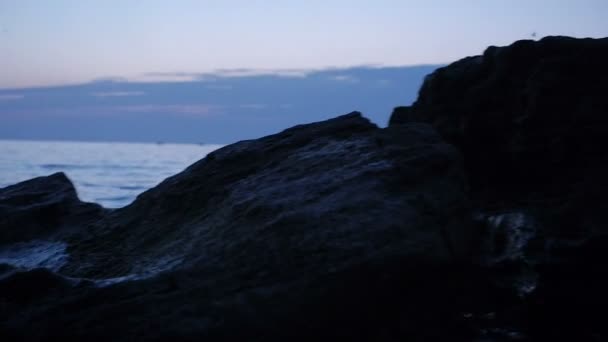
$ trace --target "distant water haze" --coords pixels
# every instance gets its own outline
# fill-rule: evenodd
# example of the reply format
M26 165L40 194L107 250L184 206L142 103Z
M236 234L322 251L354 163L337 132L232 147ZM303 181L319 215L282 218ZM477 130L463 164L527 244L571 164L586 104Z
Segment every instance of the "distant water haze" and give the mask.
M164 179L181 171L221 145L165 144L119 143L67 142L27 141L12 141L0 140L0 188L35 177L48 175L57 172L65 172L74 184L81 200L98 203L109 208L122 207L130 203L142 192L158 184Z

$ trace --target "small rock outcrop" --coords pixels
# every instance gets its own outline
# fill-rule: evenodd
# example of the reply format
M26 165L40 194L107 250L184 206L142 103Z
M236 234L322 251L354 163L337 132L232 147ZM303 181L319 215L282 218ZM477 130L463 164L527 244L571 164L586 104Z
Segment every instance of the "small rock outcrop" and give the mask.
M60 172L44 177L39 177L0 189L0 245L14 242L48 238L64 228L77 224L79 225L99 218L103 209L97 204L81 202L78 198L75 188L65 174Z

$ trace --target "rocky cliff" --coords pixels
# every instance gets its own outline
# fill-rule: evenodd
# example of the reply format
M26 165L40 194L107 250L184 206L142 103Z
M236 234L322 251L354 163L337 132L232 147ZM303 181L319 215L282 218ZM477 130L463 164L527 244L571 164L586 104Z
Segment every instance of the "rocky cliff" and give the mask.
M608 76L608 39L577 39L565 37L547 37L539 41L523 40L506 47L489 47L483 55L465 58L428 75L413 106L397 108L391 117L390 124L421 121L431 123L448 142L459 147L465 156L471 185L479 192L502 185L502 197L509 192L514 196L556 190L556 183L568 186L605 167L607 160L603 148L608 142L608 137L605 133L608 128L608 99L605 95Z
M372 341L417 340L602 340L608 336L601 311L606 306L608 231L605 219L607 184L603 179L607 159L601 145L606 138L608 72L603 62L608 54L608 41L550 37L537 42L523 40L508 47L490 48L482 56L465 58L428 76L413 107L397 107L388 128L380 129L356 112L327 121L294 127L274 135L226 146L146 192L125 208L110 210L79 201L69 180L61 173L0 189L0 335L7 340L85 339L90 340L351 340Z
M468 181L471 186L470 198L481 220L504 231L499 235L501 241L520 242L523 249L518 258L510 262L509 268L516 273L534 275L538 285L521 309L529 327L545 339L593 339L597 336L606 336L600 313L608 303L605 291L608 275L601 265L608 260L608 221L604 215L608 208L608 152L608 99L605 95L608 88L608 39L577 39L566 37L548 37L538 41L520 41L506 47L490 47L480 56L466 58L436 71L427 77L413 106L396 108L390 120L390 126L397 127L406 123L427 122L437 129L446 141L458 147L463 154ZM496 213L506 213L513 219L513 212L522 214L520 222L508 224L503 219L496 221Z

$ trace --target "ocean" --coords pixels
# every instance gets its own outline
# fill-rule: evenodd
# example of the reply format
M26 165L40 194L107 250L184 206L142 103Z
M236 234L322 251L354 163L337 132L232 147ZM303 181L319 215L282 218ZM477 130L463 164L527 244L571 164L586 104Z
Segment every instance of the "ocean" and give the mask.
M81 200L98 203L107 208L118 208L128 205L142 192L156 185L166 178L179 172L223 145L167 144L132 143L69 142L0 140L0 188L39 176L43 176L62 171L71 179Z

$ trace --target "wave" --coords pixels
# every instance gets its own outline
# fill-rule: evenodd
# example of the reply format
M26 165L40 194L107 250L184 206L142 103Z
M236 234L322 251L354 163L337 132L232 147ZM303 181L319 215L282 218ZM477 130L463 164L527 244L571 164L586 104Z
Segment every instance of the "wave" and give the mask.
M133 198L133 196L116 196L112 197L98 197L94 199L97 201L101 201L116 202L120 202L131 201Z
M144 186L139 186L136 185L132 186L117 186L116 188L120 189L121 190L144 190L149 188Z

